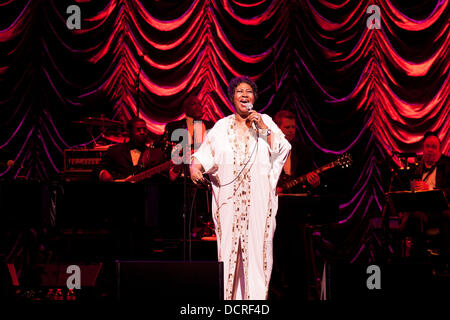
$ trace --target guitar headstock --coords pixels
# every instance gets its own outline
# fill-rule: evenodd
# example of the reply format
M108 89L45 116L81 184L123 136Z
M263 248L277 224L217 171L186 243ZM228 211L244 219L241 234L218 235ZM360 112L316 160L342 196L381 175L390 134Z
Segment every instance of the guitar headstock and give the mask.
M347 168L351 166L352 164L352 158L350 154L346 153L345 153L341 155L340 155L336 161L336 165L339 166L341 166L343 168Z

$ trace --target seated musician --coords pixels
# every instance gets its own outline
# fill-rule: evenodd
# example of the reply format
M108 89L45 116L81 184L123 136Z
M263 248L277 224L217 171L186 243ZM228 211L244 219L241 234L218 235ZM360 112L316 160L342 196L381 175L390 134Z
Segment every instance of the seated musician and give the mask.
M441 154L441 143L437 134L433 132L428 132L424 134L423 145L423 155L420 160L421 162L419 168L418 179L411 181L411 187L412 191L423 191L435 189L439 189L443 190L448 202L450 189L450 157ZM448 264L450 256L450 243L449 232L450 210L448 207L441 212L411 212L404 215L401 228L409 235L414 236L417 242L419 249L423 241L424 232L429 233L433 230L439 230L440 244L440 255Z
M99 165L100 170L99 175L99 180L105 182L113 181L119 179L123 179L147 168L153 167L164 161L164 154L160 149L148 147L148 135L145 121L140 118L136 117L129 120L127 124L127 129L129 137L128 141L114 145L108 148Z
M303 193L319 186L321 182L318 173L310 172L315 169L313 165L312 153L308 146L295 137L296 127L295 115L291 112L286 110L281 110L274 117L275 122L285 135L286 138L292 146L292 148L283 169L279 182L278 192L289 193ZM302 174L306 174L307 184L296 186L289 190L285 190L281 187L284 182L302 175Z
M213 127L214 123L211 121L203 120L204 115L203 113L202 106L199 100L196 96L190 96L182 103L182 108L187 118L176 121L167 123L164 134L164 139L174 144L178 144L182 138L171 136L178 129L182 129L187 130L188 142L192 147L191 150L193 154L194 150L194 145L197 149L199 147L207 130ZM179 165L172 168L169 173L169 178L173 181L180 176L183 166Z

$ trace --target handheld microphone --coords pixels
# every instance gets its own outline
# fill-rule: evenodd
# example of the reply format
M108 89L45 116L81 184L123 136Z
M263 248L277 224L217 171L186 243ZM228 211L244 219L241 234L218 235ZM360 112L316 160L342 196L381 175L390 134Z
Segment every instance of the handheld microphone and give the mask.
M253 108L253 104L249 102L245 103L242 104L247 108L247 111L251 111ZM252 123L255 130L258 129L257 123L254 120Z
M253 109L253 104L249 102L244 103L243 104L247 109L247 111L249 111Z

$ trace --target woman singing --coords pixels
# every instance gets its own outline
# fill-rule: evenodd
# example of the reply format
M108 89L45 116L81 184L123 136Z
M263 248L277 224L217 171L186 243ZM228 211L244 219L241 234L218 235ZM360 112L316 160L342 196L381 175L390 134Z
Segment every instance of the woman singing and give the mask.
M276 187L278 179L291 147L281 131L268 115L260 114L252 109L257 97L257 86L249 77L238 77L231 81L228 88L228 95L234 106L235 113L218 121L210 131L197 152L193 154L190 168L192 181L197 185L206 182L203 173L207 173L211 181L213 194L212 209L218 245L218 260L224 263L224 279L225 299L267 299L269 282L272 269L272 242L275 229L275 218L278 206Z

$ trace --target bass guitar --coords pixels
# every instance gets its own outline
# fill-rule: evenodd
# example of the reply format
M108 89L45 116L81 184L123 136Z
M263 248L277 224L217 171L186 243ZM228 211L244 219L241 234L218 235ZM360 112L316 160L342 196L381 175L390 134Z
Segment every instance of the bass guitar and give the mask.
M149 178L159 173L169 170L174 165L172 161L172 159L154 167L141 172L123 179L113 180L116 182L138 182Z

